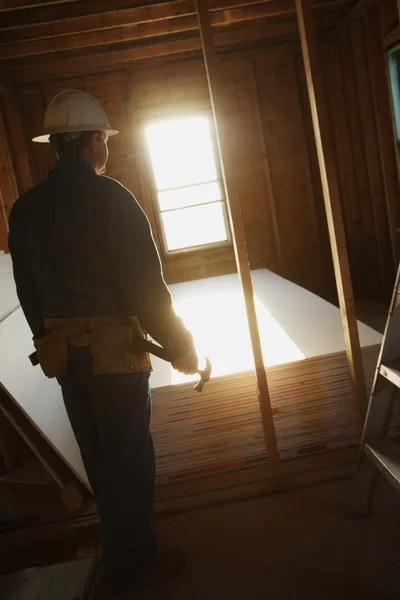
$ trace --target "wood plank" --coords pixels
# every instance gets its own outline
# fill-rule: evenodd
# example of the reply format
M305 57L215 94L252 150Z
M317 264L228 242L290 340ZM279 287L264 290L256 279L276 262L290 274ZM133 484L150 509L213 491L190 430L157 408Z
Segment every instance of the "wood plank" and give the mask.
M285 271L281 236L280 232L276 201L274 195L271 172L271 168L267 143L265 135L263 131L263 121L261 108L262 104L262 100L260 94L260 86L257 78L257 74L255 60L252 60L252 66L256 100L255 104L256 115L259 126L260 137L262 146L261 147L265 179L266 193L270 209L274 239L277 255L277 271L285 277Z
M0 383L0 411L11 424L50 474L54 480L63 491L62 499L68 508L72 511L79 510L83 502L90 494L74 476L57 454L38 432L35 427L6 393Z
M135 23L152 21L158 19L168 19L178 16L195 16L194 3L190 0L174 0L158 2L151 0L141 0L139 6L132 7L132 0L113 0L112 4L107 0L96 0L96 3L78 2L71 4L67 3L60 6L51 6L6 13L2 14L0 28L3 32L2 37L5 41L16 41L14 36L44 37L68 34L131 25ZM275 15L294 14L294 1L280 0L210 0L210 11L228 10L243 6L263 4L270 4L275 5ZM324 8L340 9L349 5L353 0L314 0L314 8ZM92 9L87 10L91 3Z
M349 113L344 85L343 68L340 51L340 44L331 44L329 48L330 66L329 70L326 74L327 96L331 100L330 109L330 116L332 123L333 138L336 150L337 166L337 175L347 243L349 256L349 261L352 268L352 275L353 285L357 293L365 294L363 287L367 278L365 253L359 197L355 171L353 150L350 132L350 121L354 116Z
M26 139L25 117L22 111L22 100L19 93L14 92L5 97L3 101L4 120L9 139L10 150L15 166L15 176L17 181L18 191L21 194L33 186L33 175L29 157L31 149L28 149Z
M16 43L15 41L0 44L0 56L2 60L53 52L64 52L81 48L94 47L164 36L185 31L193 31L198 30L198 23L195 15L164 19L153 22L142 22L128 26L84 33L75 33L59 37L55 37L35 39L30 39ZM269 2L254 6L246 6L212 13L211 18L213 27L220 29L228 26L246 23L264 18L277 16L277 7L275 3ZM292 0L284 0L284 6L289 10L292 6Z
M280 475L280 460L264 364L260 337L255 309L252 283L243 222L241 213L240 202L235 189L235 182L234 173L229 170L229 156L230 152L227 125L224 119L225 112L220 84L221 70L215 50L208 7L206 0L196 0L203 52L217 136L218 149L224 186L230 221L237 268L240 278L246 306L246 311L252 346L257 382L257 392L264 432L264 436L272 478L278 483Z
M381 291L381 297L389 302L392 294L394 274L390 263L384 262L380 263L372 207L373 200L369 184L367 165L360 106L364 97L359 95L357 84L357 72L359 65L354 63L352 41L349 31L343 38L339 51L343 69L344 89L348 114L352 116L349 120L349 132L354 164L354 172L357 183L357 196L356 200L360 208L360 220L362 228L363 244L365 251L365 285L367 296L372 298L376 297L376 289Z
M303 61L300 46L296 46L293 50L299 93L300 105L305 134L310 174L312 192L317 220L318 234L318 246L322 262L323 274L319 276L319 289L312 290L332 302L336 297L336 290L331 253L330 249L328 229L326 219L323 194L315 142L312 119L309 102L307 86Z
M284 268L283 273L292 281L309 289L317 290L319 280L324 278L319 253L316 257L315 249L319 247L318 225L313 198L312 182L307 154L305 150L307 146L295 64L292 48L287 45L256 53L255 62L260 98L260 106L263 122L263 132L268 149L271 175L282 247L282 253ZM301 194L296 193L298 189L302 190ZM309 269L312 262L313 268Z
M387 213L389 221L389 233L392 247L393 261L393 269L400 259L400 241L396 229L400 227L400 212L399 177L397 153L387 70L383 38L380 6L371 6L366 12L365 21L368 55L373 93L374 104L378 133L379 149L385 189Z
M343 327L345 339L345 344L351 381L353 401L359 434L361 433L366 411L366 395L363 369L351 279L339 192L336 169L335 158L333 150L322 82L322 76L319 63L315 28L310 0L296 0L297 13L310 102L326 210L330 238Z
M400 24L387 34L385 35L384 40L384 44L386 49L387 49L396 44L400 42Z
M199 38L189 39L185 38L156 44L138 45L132 48L72 57L50 62L41 62L37 59L31 64L24 63L18 66L4 68L3 70L18 84L39 81L52 77L58 79L77 72L99 72L99 70L109 70L113 67L136 61L140 61L182 54L189 54L201 50L201 44ZM220 33L215 36L215 42L218 47L234 47L241 43L248 43L253 41L270 40L287 36L294 36L297 32L297 24L295 22L263 27L225 33Z
M65 3L75 2L80 0L0 0L0 12L18 10L30 8L35 8L52 5L59 5Z
M380 157L376 117L373 100L373 94L368 61L368 55L364 24L360 21L354 23L351 28L352 49L358 93L360 99L359 112L362 124L362 136L369 181L371 200L371 208L373 215L375 232L380 268L385 285L392 290L395 273L392 255L392 248L387 215L385 191ZM374 297L381 298L377 295L380 290L376 290Z
M0 234L0 250L8 251L8 245L7 241L8 233L8 219L11 208L18 196L18 191L13 162L11 156L8 137L6 132L2 110L0 108L0 219L2 223Z
M332 31L329 35L329 40L333 42L333 41L338 40L343 33L350 25L353 21L362 17L367 6L377 1L378 0L358 0L356 5L345 15Z

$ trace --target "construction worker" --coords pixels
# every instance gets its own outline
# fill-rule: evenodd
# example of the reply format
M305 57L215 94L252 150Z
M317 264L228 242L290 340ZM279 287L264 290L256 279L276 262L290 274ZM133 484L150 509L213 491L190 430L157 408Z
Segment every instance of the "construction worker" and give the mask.
M32 332L41 367L48 377L58 377L67 411L98 506L102 531L104 575L111 588L130 590L140 584L155 582L179 573L184 566L184 556L177 550L158 552L151 525L155 472L154 448L149 427L151 408L149 381L151 367L147 354L132 350L132 336L142 336L144 330L170 352L175 369L186 374L196 373L198 360L191 336L173 310L170 294L164 281L158 255L147 218L131 193L116 180L103 176L108 158L107 139L119 132L112 129L99 101L83 91L67 90L55 96L45 112L43 135L34 138L34 142L50 142L59 158L47 177L17 200L11 211L9 241L17 290L21 305Z

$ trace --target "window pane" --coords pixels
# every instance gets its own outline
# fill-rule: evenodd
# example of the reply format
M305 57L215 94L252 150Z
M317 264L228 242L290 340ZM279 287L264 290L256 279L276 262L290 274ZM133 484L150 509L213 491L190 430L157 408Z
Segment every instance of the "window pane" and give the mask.
M217 176L209 123L207 117L194 117L190 118L181 118L155 123L147 127L146 132L157 189L162 190L188 185L216 180Z
M217 201L222 199L222 197L219 183L216 181L210 183L161 192L158 193L159 206L162 211L187 207L200 204Z
M168 250L174 250L213 243L227 240L227 236L222 202L178 210L161 214Z

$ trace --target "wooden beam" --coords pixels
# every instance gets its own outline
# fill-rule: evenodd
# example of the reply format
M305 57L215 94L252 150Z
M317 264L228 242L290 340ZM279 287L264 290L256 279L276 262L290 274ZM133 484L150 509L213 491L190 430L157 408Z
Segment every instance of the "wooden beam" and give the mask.
M26 56L56 52L64 52L83 48L100 46L158 37L181 32L198 30L198 23L196 15L193 15L140 23L129 26L98 31L79 33L58 37L25 40L18 43L14 42L0 43L0 60L11 59ZM271 3L263 3L258 6L246 6L232 9L228 11L216 11L211 15L212 25L219 28L249 23L255 20L276 16L277 8ZM293 0L284 0L282 7L290 10Z
M385 49L389 49L392 46L399 43L400 41L400 24L387 34L385 35L384 40L384 45Z
M132 47L128 49L75 56L49 62L35 61L32 65L25 64L12 67L4 68L4 73L12 75L13 80L19 85L42 80L50 77L60 79L69 75L87 72L98 72L125 65L132 62L162 58L168 56L191 53L201 50L201 43L198 37L186 38L177 39ZM258 27L236 31L216 34L215 40L217 47L234 47L241 43L246 43L297 35L297 23L293 22L265 27Z
M201 44L196 31L181 33L166 39L162 37L151 40L122 48L118 44L117 49L112 46L106 51L100 51L81 54L63 55L61 60L57 54L39 55L34 59L20 61L6 62L1 67L5 75L11 78L16 85L23 85L41 81L50 77L58 79L77 74L102 72L124 66L131 62L161 59L167 56L180 55L192 56L201 50ZM290 40L296 37L298 32L297 21L291 21L279 24L236 29L225 29L215 34L215 42L217 46L229 50L241 47L245 44L257 43L262 41L265 46L267 41L274 43L278 40ZM336 15L332 13L322 17L319 21L321 29L331 27Z
M399 235L395 232L400 226L400 209L399 205L400 199L398 162L396 144L386 61L383 31L381 19L380 7L376 5L368 8L365 17L365 23L369 64L370 68L377 129L378 131L379 148L386 195L387 210L394 265L397 265L400 258L400 244Z
M25 120L26 116L22 108L21 97L19 92L14 90L3 99L3 116L9 139L10 149L10 153L13 159L15 170L15 175L18 185L18 194L20 195L32 187L34 182L29 156L30 155L27 144L27 138L25 124Z
M229 130L224 118L226 110L222 100L223 94L221 88L221 66L215 51L210 16L206 0L196 0L203 53L204 58L217 138L217 143L225 194L230 220L234 250L237 268L243 291L252 346L257 382L257 389L268 459L273 479L278 481L280 474L280 460L265 369L255 308L253 289L243 221L241 211L240 200L237 194L234 171L229 159L231 152L229 141Z
M193 0L175 0L170 2L154 3L148 6L144 6L142 1L140 6L132 7L132 1L126 9L126 0L113 0L112 4L107 0L96 0L96 12L87 15L87 2L82 2L81 12L71 11L65 14L58 8L55 15L37 14L37 11L26 11L29 16L23 16L23 21L19 13L5 13L0 20L0 26L2 42L13 42L36 38L48 38L65 35L80 34L90 31L101 31L121 27L131 27L138 24L181 17L196 16ZM210 7L211 12L220 11L226 11L226 18L229 19L230 11L245 6L249 8L260 6L268 7L271 15L280 16L291 14L295 15L294 0L210 0ZM341 9L351 4L352 0L314 0L314 7L320 9Z
M358 0L357 4L346 14L331 32L329 36L329 40L333 42L339 38L342 34L348 28L352 21L362 17L366 7L377 0Z
M345 339L345 344L351 382L354 407L358 429L361 434L364 419L366 412L366 395L362 360L349 264L336 169L335 155L332 144L330 126L326 109L321 68L316 39L315 27L310 0L296 0L297 13L310 105L312 116L328 226L340 308Z
M196 15L162 19L154 21L142 22L128 26L103 30L72 34L59 37L52 37L0 43L0 60L12 59L31 55L46 54L53 52L64 52L84 48L102 46L150 38L155 38L166 35L187 31L193 31L199 29ZM214 11L211 15L212 27L221 30L233 26L250 23L254 21L275 17L277 13L277 5L269 2L253 6L254 5L233 8L228 11ZM288 14L294 14L293 0L283 0L279 5L280 15L284 10Z
M72 511L76 511L80 509L84 501L90 496L89 492L70 470L52 447L43 437L32 423L15 402L6 393L0 384L0 411L15 429L62 490L62 499L65 505Z
M73 2L82 1L80 0L0 0L0 12L18 10L31 8L35 8L52 5L58 5L69 2L69 3Z

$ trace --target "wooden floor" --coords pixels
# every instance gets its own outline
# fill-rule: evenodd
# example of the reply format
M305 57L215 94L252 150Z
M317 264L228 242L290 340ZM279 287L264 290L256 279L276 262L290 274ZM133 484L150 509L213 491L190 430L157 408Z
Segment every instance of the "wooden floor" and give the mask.
M382 480L380 487L374 516L348 521L346 513L350 481L328 484L250 501L172 517L162 520L156 525L161 545L178 547L185 551L188 563L186 571L179 578L160 588L144 591L136 597L140 600L268 600L382 600L400 598L400 510L399 495Z

